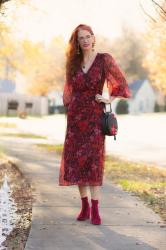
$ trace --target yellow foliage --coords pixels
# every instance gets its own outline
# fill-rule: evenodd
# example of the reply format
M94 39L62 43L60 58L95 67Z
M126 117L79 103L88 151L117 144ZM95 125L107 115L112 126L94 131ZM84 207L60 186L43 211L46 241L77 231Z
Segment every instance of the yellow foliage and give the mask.
M12 78L13 76L13 72L16 67L16 45L15 41L12 37L10 33L10 28L6 25L4 23L0 23L0 78L4 78L6 77L5 73L6 67L10 68L10 73L8 74L8 78Z
M143 65L149 70L150 79L152 80L152 84L165 95L166 95L166 31L166 23L161 21L159 22L151 25L151 30L146 34L145 38L147 42L147 55L146 57Z
M61 43L59 39L54 39L47 50L41 43L35 44L29 41L24 41L22 45L22 56L23 60L21 62L21 66L20 70L28 80L28 82L26 90L30 93L36 95L46 95L50 90L57 89L61 90L63 86L64 78L64 56L63 43Z

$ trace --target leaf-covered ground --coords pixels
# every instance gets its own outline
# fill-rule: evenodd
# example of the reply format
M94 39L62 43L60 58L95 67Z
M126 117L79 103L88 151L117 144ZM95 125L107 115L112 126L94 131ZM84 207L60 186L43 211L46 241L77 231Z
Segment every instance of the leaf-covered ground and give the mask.
M5 173L7 174L9 185L12 191L12 197L17 205L17 209L16 213L20 215L20 218L11 233L7 237L3 245L7 247L8 250L23 250L28 237L31 225L32 209L32 204L33 200L32 195L32 189L30 185L25 177L20 171L15 164L11 163L10 161L1 163L1 159L0 161L0 187L2 185Z

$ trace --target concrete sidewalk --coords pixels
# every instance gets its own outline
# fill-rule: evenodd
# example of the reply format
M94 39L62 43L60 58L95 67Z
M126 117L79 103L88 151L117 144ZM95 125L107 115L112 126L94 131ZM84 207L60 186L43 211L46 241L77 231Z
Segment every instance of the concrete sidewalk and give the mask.
M29 237L26 245L25 250L68 250L66 249L77 250L83 249L90 250L101 250L105 249L114 250L150 250L155 249L162 250L166 250L166 229L161 227L163 224L159 216L150 209L146 207L137 197L133 196L114 185L105 179L101 191L100 212L102 220L102 225L91 225L89 221L80 222L75 219L80 209L81 202L79 196L77 186L62 187L58 186L58 179L60 159L53 154L42 152L32 145L16 143L12 144L8 141L2 139L0 144L5 148L7 153L13 158L21 170L29 180L35 189L34 194L35 201L33 205L32 225Z

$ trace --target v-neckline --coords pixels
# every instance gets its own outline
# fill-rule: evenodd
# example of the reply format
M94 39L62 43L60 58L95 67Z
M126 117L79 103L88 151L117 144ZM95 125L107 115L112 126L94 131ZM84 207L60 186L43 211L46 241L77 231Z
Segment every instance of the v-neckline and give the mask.
M98 55L100 54L98 53L97 53L92 63L87 71L88 72L84 72L81 66L81 70L84 75L85 75L89 73L89 72L96 60Z

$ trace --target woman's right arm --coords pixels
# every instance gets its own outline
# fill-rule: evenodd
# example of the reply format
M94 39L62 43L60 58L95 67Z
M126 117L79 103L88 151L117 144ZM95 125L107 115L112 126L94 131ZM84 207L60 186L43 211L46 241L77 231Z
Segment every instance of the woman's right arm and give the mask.
M63 95L63 103L65 107L69 107L68 106L71 100L72 96L72 85L66 82L65 82L64 86Z

